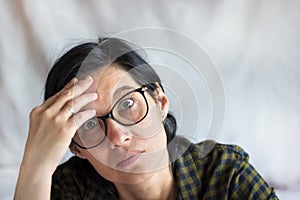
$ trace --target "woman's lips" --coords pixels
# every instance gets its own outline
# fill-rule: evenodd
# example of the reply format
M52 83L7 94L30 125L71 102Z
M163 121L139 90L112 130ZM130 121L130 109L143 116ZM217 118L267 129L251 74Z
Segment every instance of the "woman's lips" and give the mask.
M122 158L121 157L121 161L117 163L117 166L120 167L126 167L130 165L136 161L142 154L144 152L130 152L130 153L126 155Z

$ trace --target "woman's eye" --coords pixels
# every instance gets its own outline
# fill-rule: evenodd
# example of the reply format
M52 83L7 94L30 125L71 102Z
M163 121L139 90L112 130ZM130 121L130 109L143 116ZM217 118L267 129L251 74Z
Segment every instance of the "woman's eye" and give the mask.
M83 129L87 131L92 129L97 126L98 122L99 121L95 118L89 120L83 124Z
M118 107L119 107L119 111L122 111L127 110L133 106L134 102L134 100L132 99L124 99L126 100L122 100L120 103Z

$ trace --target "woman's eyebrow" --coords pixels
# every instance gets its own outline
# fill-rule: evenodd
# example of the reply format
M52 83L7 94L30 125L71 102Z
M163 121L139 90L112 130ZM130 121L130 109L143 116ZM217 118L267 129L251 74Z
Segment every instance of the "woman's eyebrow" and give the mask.
M121 95L121 93L122 93L126 90L131 90L136 89L134 87L130 86L123 86L119 88L114 92L113 97L113 99L115 99Z

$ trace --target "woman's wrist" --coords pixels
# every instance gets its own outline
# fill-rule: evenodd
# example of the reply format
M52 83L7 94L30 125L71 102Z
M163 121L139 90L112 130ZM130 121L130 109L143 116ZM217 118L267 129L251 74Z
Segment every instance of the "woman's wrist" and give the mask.
M53 172L45 167L37 166L31 166L27 165L23 162L20 167L18 180L17 183L15 195L14 200L21 199L50 199L51 184L52 176Z
M20 167L20 172L19 172L21 175L30 176L31 178L40 177L42 176L44 178L48 177L52 177L52 175L54 172L54 171L53 167L48 166L44 164L45 165L39 164L40 165L30 164L31 165L24 163L26 162L22 162L21 166Z

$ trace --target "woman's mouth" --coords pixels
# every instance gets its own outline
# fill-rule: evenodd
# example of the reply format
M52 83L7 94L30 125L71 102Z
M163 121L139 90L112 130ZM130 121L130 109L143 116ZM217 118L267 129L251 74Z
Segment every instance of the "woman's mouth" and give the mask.
M126 155L122 158L121 157L121 161L117 163L117 167L126 167L130 165L136 161L142 154L142 152L130 152L130 153Z

